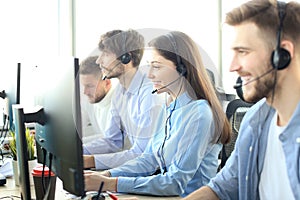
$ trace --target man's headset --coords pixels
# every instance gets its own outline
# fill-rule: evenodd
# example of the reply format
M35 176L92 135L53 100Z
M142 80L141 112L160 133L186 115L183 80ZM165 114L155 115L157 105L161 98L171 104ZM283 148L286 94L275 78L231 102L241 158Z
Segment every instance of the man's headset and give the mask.
M109 70L108 74L104 76L102 79L103 80L107 79L109 74L110 75L113 71L113 70L121 64L127 64L131 61L132 57L131 54L126 51L126 33L127 32L123 31L120 33L122 37L122 53L123 53L119 58L118 56L118 60L119 60L121 61L117 63L113 68Z
M177 62L176 65L176 69L180 75L185 76L186 76L187 72L186 68L182 61L181 57L179 56L179 52L177 46L174 36L173 37L172 33L168 33L167 35L166 33L166 36L170 41L174 50L175 55L176 53L176 58Z
M121 32L122 36L123 44L122 49L122 53L123 53L119 58L120 62L123 64L128 64L131 60L132 59L131 54L126 51L126 32L124 31Z
M283 26L283 21L285 17L286 13L286 4L285 2L277 1L277 7L279 18L279 25L277 33L277 44L276 49L272 52L271 59L271 63L274 69L281 70L286 68L289 64L291 60L290 53L285 49L280 47L281 43L281 37Z
M272 52L270 60L271 60L272 69L253 79L249 81L245 84L243 84L241 79L239 76L238 78L235 85L233 86L236 91L238 96L244 101L242 87L243 86L258 80L264 76L270 73L274 70L282 70L289 66L291 60L290 53L285 49L280 46L281 44L281 37L283 26L283 21L285 17L286 13L286 4L285 2L277 1L277 7L279 19L279 24L277 32L277 40L276 49Z

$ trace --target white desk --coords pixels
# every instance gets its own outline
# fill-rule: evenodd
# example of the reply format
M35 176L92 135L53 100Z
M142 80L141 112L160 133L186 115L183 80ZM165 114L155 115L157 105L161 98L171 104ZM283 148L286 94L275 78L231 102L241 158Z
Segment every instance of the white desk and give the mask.
M19 187L15 186L15 183L13 177L9 178L7 178L7 182L4 186L0 186L0 198L12 196L13 199L19 200L20 198L20 196ZM151 196L133 195L127 195L123 194L118 196L118 198L121 200L125 198L132 197L136 197L140 200L148 200L152 199L163 200L177 200L182 198L180 197L155 197ZM62 184L62 182L57 178L56 184L56 188L55 199L58 200L64 200L69 199L66 193L63 189ZM35 198L35 193L34 186L31 186L31 196L34 200ZM111 198L105 198L109 200ZM17 196L15 197L13 197L13 196Z

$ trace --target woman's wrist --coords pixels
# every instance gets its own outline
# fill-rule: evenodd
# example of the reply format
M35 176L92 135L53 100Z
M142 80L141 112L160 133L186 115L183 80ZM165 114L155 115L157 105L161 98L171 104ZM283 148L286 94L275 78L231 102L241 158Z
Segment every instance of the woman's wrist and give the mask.
M116 192L117 190L117 182L118 178L116 177L109 177L111 178L106 178L104 186L104 190L107 191Z
M112 180L112 186L111 187L114 192L117 192L117 189L118 177L111 178Z

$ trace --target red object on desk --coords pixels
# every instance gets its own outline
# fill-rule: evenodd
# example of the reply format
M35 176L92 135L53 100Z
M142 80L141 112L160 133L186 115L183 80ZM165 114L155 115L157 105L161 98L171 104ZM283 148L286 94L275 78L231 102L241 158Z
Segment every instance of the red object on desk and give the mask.
M112 193L108 191L106 191L106 192L112 200L118 200L118 197Z
M32 172L31 172L33 176L35 176L42 177L43 171L43 165L37 165L37 166L33 168ZM49 176L50 171L48 167L46 166L45 165L44 171L44 175L45 177ZM51 170L51 176L55 176L55 175Z

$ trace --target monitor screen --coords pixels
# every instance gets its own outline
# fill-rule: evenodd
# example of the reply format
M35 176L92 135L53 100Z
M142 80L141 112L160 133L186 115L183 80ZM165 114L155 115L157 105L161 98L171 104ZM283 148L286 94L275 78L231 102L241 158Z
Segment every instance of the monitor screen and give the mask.
M82 130L81 123L80 100L80 96L79 77L77 77L79 66L78 58L60 58L55 63L49 64L48 62L47 66L38 66L35 73L35 78L37 86L35 94L35 106L43 108L45 120L45 125L36 124L36 141L38 149L37 153L38 157L38 162L43 163L45 158L46 164L49 168L49 164L52 163L50 167L55 174L62 180L64 189L72 194L79 196L85 196L83 170L82 145Z

